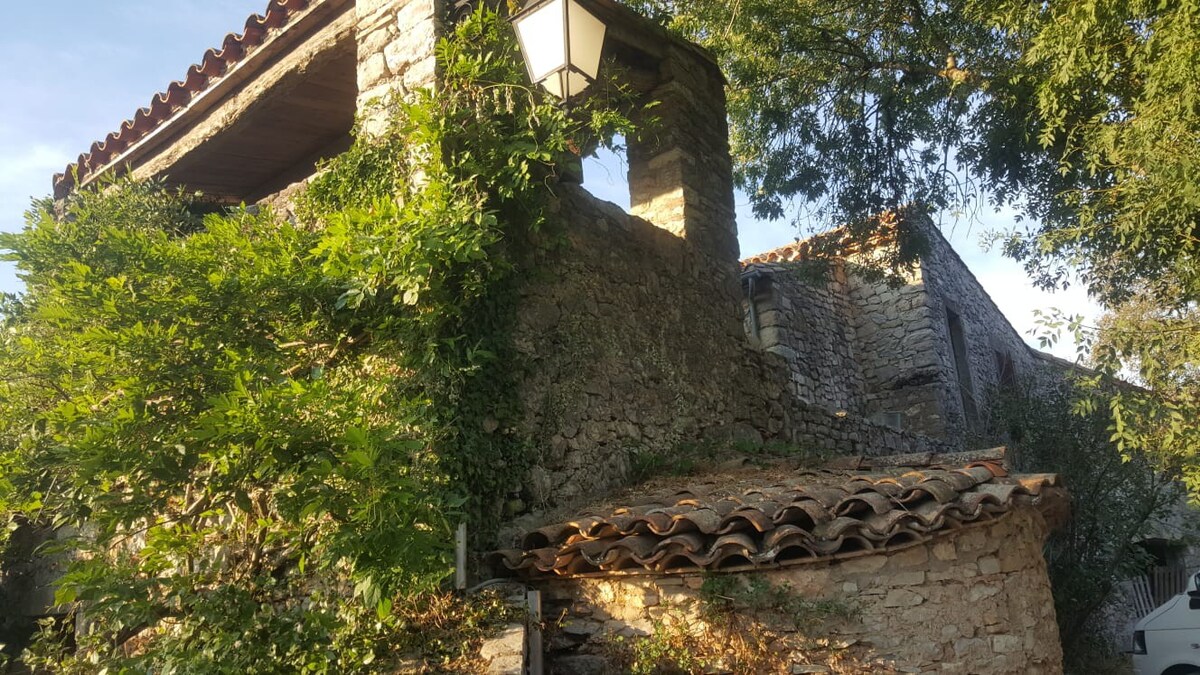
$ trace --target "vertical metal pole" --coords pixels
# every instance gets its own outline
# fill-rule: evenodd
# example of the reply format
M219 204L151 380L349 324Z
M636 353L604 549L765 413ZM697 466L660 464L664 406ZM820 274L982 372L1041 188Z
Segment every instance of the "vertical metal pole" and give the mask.
M570 12L569 8L572 0L563 0L563 31L565 55L565 69L563 73L562 85L563 101L567 101L570 97L570 77L573 66L571 52Z
M544 666L543 661L544 652L543 643L543 636L541 631L542 617L542 601L541 592L537 590L528 590L526 596L528 614L526 652L526 675L543 675Z
M455 588L459 590L465 590L467 587L467 524L464 522L458 526L456 533L455 568Z

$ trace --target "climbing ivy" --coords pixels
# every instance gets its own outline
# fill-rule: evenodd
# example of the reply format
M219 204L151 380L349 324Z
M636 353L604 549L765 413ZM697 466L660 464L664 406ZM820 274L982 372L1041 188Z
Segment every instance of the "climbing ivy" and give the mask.
M72 559L56 596L87 618L74 651L59 648L50 627L28 655L30 663L59 672L353 672L395 668L383 662L412 620L393 608L438 588L449 574L454 525L466 519L486 530L529 463L513 391L519 364L508 340L517 289L533 249L551 241L556 162L564 153L634 131L620 110L630 97L613 84L568 111L528 85L508 27L494 14L481 8L436 46L442 73L438 87L379 101L361 125L351 150L325 164L297 203L297 218L249 208L197 217L199 197L124 178L78 192L61 205L35 203L23 232L0 239L27 284L24 295L4 299L0 391L0 510L11 527L54 531L59 559Z

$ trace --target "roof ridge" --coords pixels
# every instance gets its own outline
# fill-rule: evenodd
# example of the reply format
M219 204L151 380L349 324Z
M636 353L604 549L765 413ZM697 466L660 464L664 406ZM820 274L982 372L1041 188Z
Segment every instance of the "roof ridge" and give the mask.
M757 264L800 262L814 257L814 253L825 254L817 257L828 257L831 250L834 257L842 257L875 249L881 245L895 243L897 236L897 227L902 210L892 209L870 218L877 225L878 229L860 242L850 226L842 225L827 231L816 233L804 239L797 239L787 244L741 259L740 264L744 267Z

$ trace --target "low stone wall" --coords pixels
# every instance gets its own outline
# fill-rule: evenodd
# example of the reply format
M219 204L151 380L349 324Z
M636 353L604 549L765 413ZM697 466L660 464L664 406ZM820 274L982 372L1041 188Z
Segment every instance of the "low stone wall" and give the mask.
M964 449L961 445L937 438L894 429L853 414L840 415L799 401L791 401L787 413L782 439L801 447L811 447L830 455L851 455L874 456L924 452L945 453L956 452Z
M702 574L566 579L540 583L546 595L547 618L553 625L548 661L552 672L620 672L620 652L637 641L688 632L705 653L694 655L701 661L715 656L724 672L744 672L722 652L729 639L759 639L772 660L774 672L877 672L1015 674L1061 672L1062 663L1053 603L1041 548L1046 532L1045 522L1034 509L1019 509L987 524L965 528L889 554L874 554L768 570L726 573L747 579L758 577L783 593L811 601L830 601L850 608L849 618L831 626L824 635L798 635L796 625L782 627L776 618L744 608L737 609L737 636L723 634L709 613Z

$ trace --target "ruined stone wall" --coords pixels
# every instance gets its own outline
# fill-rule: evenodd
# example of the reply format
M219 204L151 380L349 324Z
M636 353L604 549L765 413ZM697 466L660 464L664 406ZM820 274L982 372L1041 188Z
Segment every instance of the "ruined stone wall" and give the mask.
M754 303L760 330L755 334L749 297L746 302L746 332L751 343L766 351L780 355L786 362L791 391L802 404L853 416L959 446L963 439L946 433L941 391L952 384L937 356L935 341L938 337L925 298L925 288L919 270L902 286L865 281L839 264L822 276L814 277L812 268L800 263L750 265L746 277L758 272L769 277L768 291L759 293Z
M930 541L887 554L861 555L764 571L730 572L741 577L760 577L784 594L836 603L850 608L850 618L827 626L821 635L803 635L796 626L780 625L779 618L742 608L739 613L739 635L766 641L782 672L879 672L1015 674L1061 672L1062 658L1049 583L1041 548L1046 532L1045 522L1033 509L1020 509L987 524L941 534ZM701 589L706 577L702 573L556 580L536 584L546 595L546 618L555 629L545 642L552 648L547 658L551 672L619 672L614 654L656 631L690 633L703 644L726 645ZM738 664L726 661L718 664L729 672L740 672Z
M1061 369L1035 356L948 242L933 225L929 224L928 247L921 264L930 324L935 336L932 353L947 385L940 389L940 406L946 415L947 434L952 437L963 437L983 433L993 402L992 397L1002 386L1001 368L1004 363L1012 364L1012 376L1018 384L1028 385L1048 376L1055 380L1061 379ZM969 374L965 378L956 365L950 327L951 313L959 318ZM975 415L969 415L965 409L962 383L969 378L970 386L965 397L974 401Z
M933 223L925 223L929 247L918 268L899 285L870 281L837 268L823 280L815 280L798 263L750 265L747 276L758 272L770 277L768 292L760 292L754 303L760 328L755 335L748 298L745 304L746 333L754 346L784 357L795 396L805 403L834 411L841 410L881 424L897 424L901 429L959 446L990 434L987 425L996 392L1009 385L1036 389L1060 384L1069 365L1031 351ZM955 342L963 352L961 360L955 356Z
M848 281L842 264L830 269L805 269L777 264L756 264L747 267L743 275L745 329L751 345L783 358L789 379L789 391L802 403L834 413L841 411L860 416L864 414L866 389L855 336L856 308L849 303Z
M849 282L850 302L859 309L854 326L856 339L862 356L861 366L867 386L867 395L863 405L868 416L881 416L888 413L901 415L900 425L903 429L960 444L962 439L947 433L940 393L949 383L948 376L935 355L937 335L927 303L923 267L910 274L903 285L894 286L881 282L871 282L852 275Z
M748 406L736 396L739 388L752 389L740 367L741 331L736 298L729 292L730 284L690 242L574 188L565 187L562 206L567 242L544 252L522 292L520 318L513 338L528 367L520 390L527 428L542 453L529 488L535 504L593 497L625 479L630 451L649 450L665 452L740 418L749 423Z
M523 426L540 454L525 488L533 508L592 499L627 480L631 453L650 451L670 457L681 445L705 440L782 441L830 455L878 455L911 452L948 452L953 446L935 439L892 429L853 413L835 411L795 395L795 383L785 357L751 347L743 331L741 302L733 272L713 264L712 256L685 238L629 214L578 189L563 186L560 210L567 241L542 252L522 291L514 339L525 365L519 396L525 415ZM817 376L834 388L845 374L826 370Z

